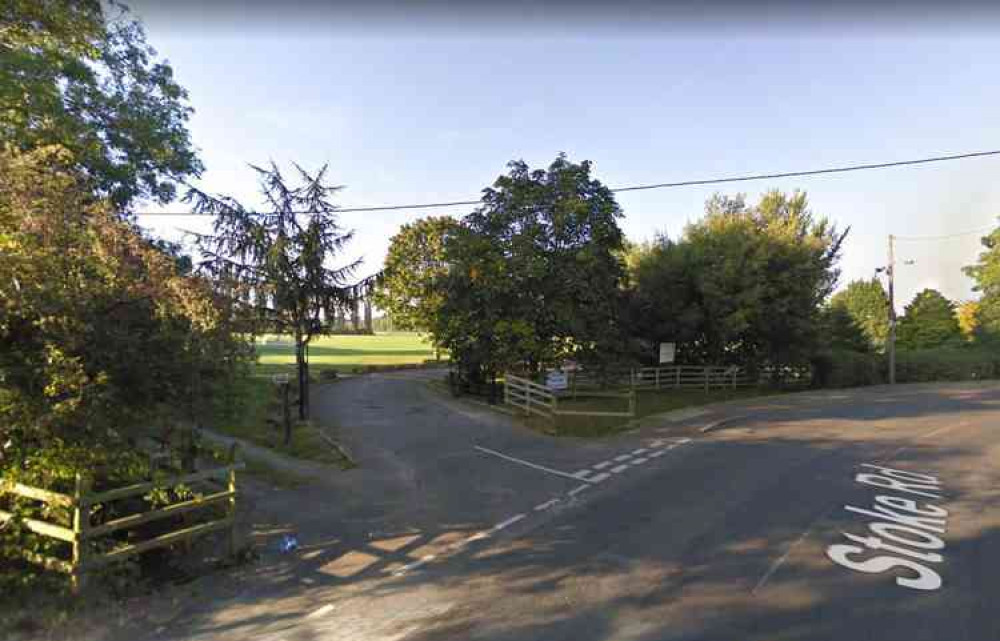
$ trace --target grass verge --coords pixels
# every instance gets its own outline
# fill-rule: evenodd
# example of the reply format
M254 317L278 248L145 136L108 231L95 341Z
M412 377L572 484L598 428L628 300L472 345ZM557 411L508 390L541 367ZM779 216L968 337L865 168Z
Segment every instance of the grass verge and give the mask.
M263 378L247 378L240 382L235 392L236 398L230 405L229 411L222 413L212 424L216 431L239 438L291 457L323 463L336 465L342 469L354 468L354 463L346 458L323 438L318 430L322 428L311 421L297 422L293 425L291 442L286 445L283 439L283 427L268 421L281 415L281 408L277 388L270 380Z
M372 335L336 335L319 337L310 344L309 351L310 372L318 374L321 370L332 369L342 373L359 373L369 366L384 366L419 365L436 358L435 350L420 333L392 332ZM259 355L257 370L259 374L269 375L281 372L290 373L294 371L295 359L294 341L290 337L269 336L257 342L256 348Z

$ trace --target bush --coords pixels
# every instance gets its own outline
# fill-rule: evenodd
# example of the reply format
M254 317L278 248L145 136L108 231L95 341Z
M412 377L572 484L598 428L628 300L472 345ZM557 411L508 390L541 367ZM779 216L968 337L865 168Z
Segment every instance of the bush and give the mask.
M884 355L850 350L832 350L813 359L813 386L840 388L879 384L887 381L887 364Z
M897 352L896 369L898 382L920 382L988 379L1000 377L1000 351L982 346L970 346L947 347L919 350L901 350Z

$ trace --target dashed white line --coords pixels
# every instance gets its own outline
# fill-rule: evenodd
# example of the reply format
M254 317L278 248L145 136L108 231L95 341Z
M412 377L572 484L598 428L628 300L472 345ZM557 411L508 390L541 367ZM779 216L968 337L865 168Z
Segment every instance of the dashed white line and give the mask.
M650 446L655 448L661 446L664 442L664 440L660 439L656 439L650 443Z
M581 492L585 490L590 486L588 485L581 485L568 492L568 495L572 497Z
M471 543L480 540L488 538L490 536L489 532L480 532L471 536L464 541L465 544Z
M640 457L635 459L630 463L633 465L639 465L648 461L648 459L646 458Z
M639 448L630 453L633 455L639 455L645 453L649 451L647 448Z
M650 459L651 458L657 458L667 453L666 452L665 450L658 450L649 454Z
M594 476L588 480L592 483L599 483L609 478L610 478L610 474L606 473L602 473Z
M574 476L578 478L584 478L588 475L592 473L590 469L582 469L572 473L572 476Z
M525 518L526 518L526 514L521 513L510 518L500 523L496 524L493 528L494 531L498 531L503 529Z
M626 454L614 458L614 461L618 461L619 462L627 460L632 457L631 456L630 454Z
M611 472L616 473L620 473L626 470L630 466L626 465L620 465L612 469Z
M436 555L431 554L423 557L417 561L403 566L394 572L394 575L398 576L406 572L420 567L437 558Z
M552 506L558 503L560 501L557 499L552 499L548 501L535 506L533 511L541 511L547 509Z
M602 462L592 465L593 469L599 470L604 468L612 464L612 462L610 461L602 461Z
M334 606L330 604L327 604L308 614L303 618L309 619L315 617L321 616L333 610Z

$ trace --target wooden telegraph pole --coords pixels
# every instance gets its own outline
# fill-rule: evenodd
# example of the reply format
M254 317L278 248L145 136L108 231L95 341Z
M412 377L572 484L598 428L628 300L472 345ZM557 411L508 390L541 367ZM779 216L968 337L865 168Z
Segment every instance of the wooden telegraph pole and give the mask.
M896 314L894 304L894 236L890 234L888 237L888 262L886 269L888 280L889 327L888 342L887 348L889 364L889 384L894 385L896 381L895 345L896 335Z

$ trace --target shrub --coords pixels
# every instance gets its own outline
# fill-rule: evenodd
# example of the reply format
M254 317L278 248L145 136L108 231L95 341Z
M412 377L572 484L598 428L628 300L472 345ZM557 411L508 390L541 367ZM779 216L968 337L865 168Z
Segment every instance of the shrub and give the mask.
M920 350L901 350L897 352L896 367L898 382L919 382L987 379L1000 377L1000 350L975 345L971 346L943 347Z
M887 364L883 355L849 350L840 349L821 354L813 359L813 386L840 388L879 384L887 381Z

